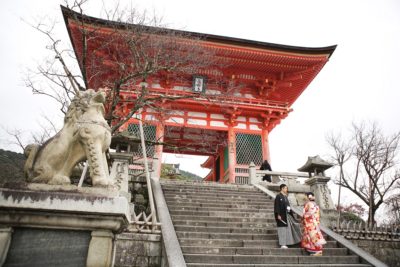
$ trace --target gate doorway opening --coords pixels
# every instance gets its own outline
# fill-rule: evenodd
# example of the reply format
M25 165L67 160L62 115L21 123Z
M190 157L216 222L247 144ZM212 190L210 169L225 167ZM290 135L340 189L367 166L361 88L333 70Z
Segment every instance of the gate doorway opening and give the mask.
M160 178L173 178L189 180L193 180L202 181L212 170L202 167L202 165L208 158L208 156L191 155L183 154L163 153L162 158L162 164L161 169Z

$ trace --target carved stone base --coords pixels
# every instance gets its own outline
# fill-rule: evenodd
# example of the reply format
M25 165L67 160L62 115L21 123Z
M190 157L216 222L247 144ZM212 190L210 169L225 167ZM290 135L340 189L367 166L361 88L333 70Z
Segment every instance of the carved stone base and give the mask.
M91 239L88 252L86 267L104 267L111 266L112 262L112 256L113 242L114 236L111 231L93 231L91 235Z
M111 266L112 250L114 239L114 233L119 233L129 225L130 217L129 205L126 197L120 196L118 191L112 189L92 188L79 188L75 186L59 186L26 184L22 186L11 188L0 188L0 227L9 227L18 230L20 240L13 245L13 235L11 229L0 236L0 241L4 248L0 252L7 254L6 246L8 237L11 237L11 248L19 250L18 244L24 244L23 236L40 236L42 231L44 236L60 237L68 230L77 235L91 232L91 241L82 247L81 251L87 256L86 266ZM66 256L62 249L58 252L61 257ZM7 262L7 256L2 256L1 260ZM32 255L38 255L32 247ZM69 246L66 240L65 247ZM64 241L61 237L61 245ZM13 253L10 248L9 253Z
M4 227L0 228L0 266L4 266L3 265L6 259L9 247L11 242L12 228L10 227Z

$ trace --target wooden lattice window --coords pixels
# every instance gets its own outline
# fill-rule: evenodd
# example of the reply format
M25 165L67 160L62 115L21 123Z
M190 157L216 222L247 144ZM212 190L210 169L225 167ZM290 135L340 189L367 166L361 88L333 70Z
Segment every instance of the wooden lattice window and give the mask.
M261 135L252 134L236 133L236 163L239 164L247 165L253 162L257 165L261 165L262 161L262 140Z
M143 129L145 140L146 141L156 141L156 126L152 125L143 125ZM129 132L140 138L139 124L129 124L128 129ZM154 145L146 145L146 153L148 158L154 157L155 147ZM134 155L135 156L142 157L142 147L140 143L137 151L133 151Z

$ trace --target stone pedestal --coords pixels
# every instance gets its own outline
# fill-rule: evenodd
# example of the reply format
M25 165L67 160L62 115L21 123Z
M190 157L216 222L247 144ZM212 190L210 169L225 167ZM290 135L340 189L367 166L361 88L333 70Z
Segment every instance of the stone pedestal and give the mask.
M10 227L3 227L5 228L0 228L0 266L4 266L3 265L6 259L9 247L11 242L12 228Z
M115 177L116 183L120 192L120 195L124 196L130 201L132 196L131 195L129 189L129 170L128 166L132 159L133 155L132 153L118 153L114 152L116 153L110 153L111 157L113 160L113 164L112 164L110 176Z
M88 251L86 266L89 267L106 267L111 266L112 260L113 240L114 236L111 231L92 231L91 235L91 239Z
M90 188L79 188L75 186L56 186L40 184L22 184L9 188L0 188L0 227L5 226L12 227L6 231L0 231L0 256L4 254L13 255L8 258L3 256L0 260L5 258L5 266L10 263L6 261L12 261L13 266L28 266L25 262L19 261L18 255L19 251L28 251L31 263L36 266L51 264L67 266L111 266L112 252L114 238L114 233L119 233L128 226L130 218L129 205L126 197L120 195L118 190L114 189ZM72 254L67 251L75 245L66 237L75 235L83 240L77 252L83 260L78 263L71 263L70 259ZM20 247L30 240L23 240L28 237L32 240L39 240L36 238L50 238L48 243L46 240L38 241L38 245L43 247L39 250L32 247ZM45 246L54 238L58 240L56 247ZM18 239L14 240L11 228L17 233ZM10 249L6 248L10 242ZM91 232L90 243L88 238Z
M254 163L255 162L251 162L249 166L249 184L257 184L262 181L260 180L262 179L257 179L256 172L256 167Z

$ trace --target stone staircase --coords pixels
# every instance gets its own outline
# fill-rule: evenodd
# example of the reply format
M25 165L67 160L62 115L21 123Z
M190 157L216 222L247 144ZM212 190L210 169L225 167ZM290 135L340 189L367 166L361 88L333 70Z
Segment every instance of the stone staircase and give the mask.
M339 246L336 241L329 241L324 250L324 255L319 257L309 256L303 249L296 247L281 250L278 245L276 226L273 216L273 200L250 185L234 185L206 183L195 183L172 181L162 181L162 188L165 198L187 266L198 267L202 266L231 267L235 266L248 267L276 266L339 267L366 267L371 265L361 263L358 256L349 254L348 250Z

